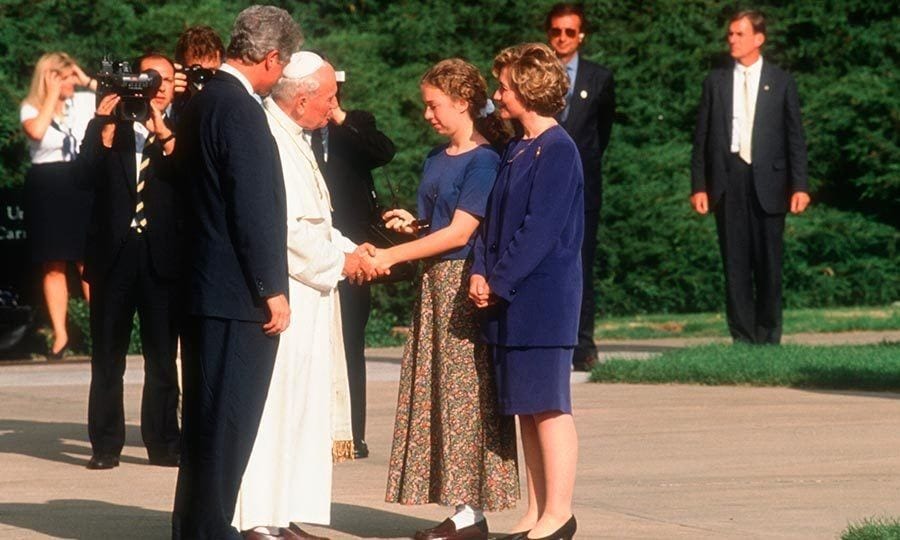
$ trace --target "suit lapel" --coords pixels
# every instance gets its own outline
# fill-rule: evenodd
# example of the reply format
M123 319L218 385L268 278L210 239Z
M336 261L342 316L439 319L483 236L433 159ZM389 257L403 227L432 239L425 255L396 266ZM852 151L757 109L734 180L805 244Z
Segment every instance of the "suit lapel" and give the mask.
M770 118L771 98L772 92L771 90L774 84L773 72L769 63L764 61L761 71L754 112L753 132L752 137L754 151L757 147L757 136L759 124L758 119Z
M582 117L583 102L586 102L589 95L587 82L590 75L590 68L582 59L579 63L575 81L573 87L573 91L569 105L569 111L563 126L569 133L574 126L572 125L577 119ZM584 92L584 97L581 96Z
M719 91L723 106L723 119L725 126L725 133L728 138L729 144L731 139L733 118L733 88L733 69L721 69L718 81Z

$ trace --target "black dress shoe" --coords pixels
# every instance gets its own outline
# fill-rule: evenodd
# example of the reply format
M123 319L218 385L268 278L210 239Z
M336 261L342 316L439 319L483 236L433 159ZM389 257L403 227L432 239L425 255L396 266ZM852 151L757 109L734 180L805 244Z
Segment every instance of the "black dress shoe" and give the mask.
M592 371L595 366L599 364L599 361L596 353L588 354L582 354L580 355L576 353L576 355L573 361L573 367L575 371L579 371L588 372Z
M86 466L88 469L95 470L111 469L119 466L119 456L113 455L93 455Z
M180 463L180 454L176 452L154 453L148 453L148 460L151 465L165 467L178 467Z
M353 447L354 445L353 458L356 459L361 459L369 457L369 450L367 445L364 440L357 441L359 442L354 442Z
M416 532L414 539L417 540L488 540L488 528L486 518L472 525L457 530L454 522L448 518L435 527Z
M574 514L564 525L550 535L538 538L532 538L527 536L527 532L525 537L529 540L570 540L573 538L577 528L577 523Z

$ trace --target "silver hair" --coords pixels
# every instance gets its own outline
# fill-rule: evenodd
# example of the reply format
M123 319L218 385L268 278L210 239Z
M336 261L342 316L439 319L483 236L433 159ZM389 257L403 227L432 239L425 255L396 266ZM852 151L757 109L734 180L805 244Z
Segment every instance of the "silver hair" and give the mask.
M274 100L281 103L287 102L293 100L299 95L311 95L317 92L321 85L319 74L319 69L315 72L302 78L291 78L281 77L271 91L271 95Z
M263 61L267 53L277 49L281 62L288 62L292 53L296 52L302 44L303 38L300 27L285 10L269 5L253 5L240 12L235 20L226 57L255 64Z

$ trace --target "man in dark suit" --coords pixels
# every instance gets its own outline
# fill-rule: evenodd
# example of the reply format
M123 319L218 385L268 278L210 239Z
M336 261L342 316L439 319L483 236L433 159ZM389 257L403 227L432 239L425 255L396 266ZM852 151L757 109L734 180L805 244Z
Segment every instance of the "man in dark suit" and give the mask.
M91 317L92 350L88 426L93 455L87 465L88 469L108 469L117 466L125 440L125 425L123 405L123 379L134 314L139 314L145 375L141 411L141 430L151 465L178 466L180 446L180 432L177 416L179 395L176 362L175 288L180 266L177 259L178 217L174 169L171 155L175 145L173 128L162 116L173 99L175 69L172 62L162 55L150 54L141 58L138 68L141 72L152 69L160 74L162 82L149 104L150 115L146 122L116 121L112 114L121 98L114 94L105 95L98 108L97 117L89 124L80 157L82 170L81 182L94 192L94 207L87 245L85 276L92 286Z
M173 539L241 539L241 534L231 525L238 491L255 439L268 390L280 333L289 325L285 193L278 153L259 99L274 87L292 53L298 49L302 40L299 27L285 10L271 6L252 6L239 13L233 27L226 63L185 108L179 127L179 146L176 159L179 177L188 191L189 263L188 308L190 316L183 337L184 441L173 515Z
M579 50L585 36L585 15L581 4L559 3L554 5L546 16L545 25L549 43L565 66L570 79L565 108L556 118L577 144L582 164L585 184L584 189L585 200L584 237L582 248L583 291L580 315L578 344L573 358L575 370L589 371L597 361L597 351L594 339L594 321L596 306L593 275L596 256L600 209L602 205L602 179L601 166L603 154L608 145L615 111L615 92L612 72L605 67L580 57Z
M374 186L372 170L390 162L396 152L393 142L377 128L374 116L369 112L358 110L345 111L338 105L329 125L315 132L311 143L331 195L334 227L358 245L367 242L368 229L375 211ZM366 399L365 330L371 307L370 284L355 284L345 280L338 285L340 299L344 344L350 391L352 428L354 443L354 458L368 458L369 451L365 441ZM338 72L339 96L344 73Z
M778 344L782 333L782 258L785 215L788 210L796 214L803 212L809 203L807 176L807 155L796 84L790 75L763 59L760 52L766 36L765 18L758 11L741 11L731 18L728 29L728 42L733 62L711 72L704 82L694 136L692 160L692 206L701 215L714 210L725 274L727 317L731 335L736 342Z

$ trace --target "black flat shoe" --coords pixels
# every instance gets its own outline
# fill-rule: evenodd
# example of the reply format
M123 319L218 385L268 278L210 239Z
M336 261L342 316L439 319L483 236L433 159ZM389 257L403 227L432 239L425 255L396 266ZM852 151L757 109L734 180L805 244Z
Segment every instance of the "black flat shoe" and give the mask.
M573 538L577 528L577 522L573 514L572 517L561 527L550 535L538 538L533 538L526 536L522 537L530 540L570 540Z
M94 470L100 470L111 469L119 466L119 456L111 455L93 455L86 466L87 469Z
M367 444L364 440L358 442L354 442L353 459L361 459L369 457L369 450Z

